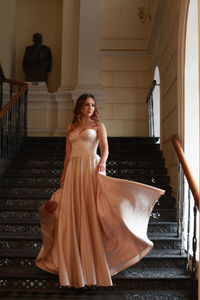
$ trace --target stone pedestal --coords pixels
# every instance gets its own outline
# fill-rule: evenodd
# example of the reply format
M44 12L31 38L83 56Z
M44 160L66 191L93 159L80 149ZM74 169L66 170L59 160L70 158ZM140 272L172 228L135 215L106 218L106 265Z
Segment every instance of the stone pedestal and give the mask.
M66 134L66 129L68 124L72 121L73 113L73 108L74 106L71 94L71 90L70 90L66 88L59 88L57 93L54 93L55 100L57 104L57 125L56 129L54 133L54 136L65 136Z
M28 88L27 111L27 128L28 136L53 136L56 128L57 120L57 113L56 115L57 108L57 104L55 98L53 94L48 92L47 86L45 82L28 82Z

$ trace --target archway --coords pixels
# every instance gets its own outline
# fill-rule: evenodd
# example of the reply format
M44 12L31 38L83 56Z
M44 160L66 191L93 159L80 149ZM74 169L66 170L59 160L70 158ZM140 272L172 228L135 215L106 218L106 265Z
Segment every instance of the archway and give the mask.
M184 98L184 151L193 175L198 183L199 181L199 64L198 29L198 0L190 0L188 12L186 31L185 53L184 92L185 97ZM188 199L188 187L189 186L185 185L185 215L190 221L189 229L191 233L193 232L193 224L194 220L192 208L194 204L192 196L190 200L190 206ZM189 252L192 254L192 233L190 235L190 243Z
M156 137L160 137L160 74L158 66L156 66L154 73L154 79L156 82L156 84L153 91L153 106L154 124L154 134Z

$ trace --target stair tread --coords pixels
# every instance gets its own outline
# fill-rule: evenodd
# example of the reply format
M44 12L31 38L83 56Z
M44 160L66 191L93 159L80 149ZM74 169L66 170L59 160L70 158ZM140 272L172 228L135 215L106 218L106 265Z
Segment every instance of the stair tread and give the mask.
M132 163L139 161L144 162L142 161L147 161L151 162L152 160L157 161L157 160L162 161L164 161L164 158L157 157L153 157L149 158L148 156L146 157L142 157L142 159L136 158L138 157L127 158L129 157L124 158L120 157L116 158L112 158L110 157L107 162L111 161L130 162L134 162ZM16 164L20 161L53 161L57 162L62 163L62 159L55 159L55 157L49 157L43 156L35 158L35 159L31 157L20 156L20 158L17 157L12 163L11 167Z
M37 217L25 218L17 218L13 217L11 220L9 217L7 217L0 220L0 224L29 224L27 223L34 224L38 224L39 218ZM172 222L164 221L159 221L161 222L155 221L150 221L149 224L153 224L158 225L156 224L165 225L177 225L177 221L170 221Z
M15 178L26 178L24 179L31 178L39 178L37 179L46 178L50 178L48 179L55 178L59 178L57 174L53 175L54 174L48 175L43 174L45 175L32 174L28 176L29 175L20 175L16 173L16 175L10 174L8 174L4 175L4 178L10 178L8 179ZM127 176L130 177L130 176L140 178L171 178L168 175L164 174L149 174L142 175L144 174L139 175L129 174L120 174L120 177L118 177L113 174L110 175L108 171L107 173L107 176L110 177L118 178L122 177L123 178Z
M160 270L152 269L143 269L145 270L138 268L138 270L135 266L127 269L113 276L112 279L122 280L127 279L125 280L144 279L161 279L165 280L168 279L172 279L172 280L180 278L182 279L186 279L191 278L191 275L187 273L187 271L183 268L171 268L169 273L169 268L164 269ZM50 278L54 277L57 279L57 275L51 274L41 270L37 268L33 268L29 267L27 271L27 267L23 268L23 267L18 268L12 267L1 267L0 273L0 277L9 278L7 277L14 278Z
M7 257L14 258L35 258L37 255L39 251L38 249L26 249L22 251L22 249L20 248L12 248L8 249L0 249L0 255L2 259L4 257L9 258ZM154 249L143 258L145 259L149 257L154 258L162 256L162 258L165 258L174 257L175 254L177 258L178 257L185 257L185 254L180 253L180 250L174 250L158 249Z
M2 232L1 233L1 240L41 240L41 235L36 233L35 234L33 233L30 234L30 232L24 233L18 232L6 234ZM175 236L170 236L172 235L166 236L168 235L164 236L160 235L161 236L154 235L150 235L149 233L149 237L153 242L160 241L181 241L181 237Z
M11 206L7 205L9 206L1 205L0 203L0 210L3 211L37 211L39 207L31 206L27 207L27 206L22 207L24 206L14 206L16 205ZM153 210L153 212L174 212L178 209L176 208L159 208L155 207Z
M2 295L2 299L6 299L10 300L17 299L23 300L32 299L36 299L40 300L45 299L65 299L62 297L66 294L68 299L74 300L81 299L88 300L93 299L100 300L105 299L120 300L124 299L135 300L133 299L148 300L163 299L196 300L197 296L195 295L194 291L190 290L178 290L180 289L172 290L167 289L157 290L150 290L138 289L134 290L130 288L125 289L114 287L104 289L100 288L83 292L82 295L77 295L74 290L74 288L67 288L38 288L36 289L29 288L24 289L20 289L16 291L16 289L8 289L0 291L0 295Z
M38 239L42 238L41 237L40 233L31 233L30 235L30 232L9 232L3 233L5 232L1 232L1 240L6 239L28 239L32 240L40 238ZM152 240L179 240L182 239L176 236L175 237L169 236L158 236L160 235L151 237ZM9 224L7 223L1 223L0 221L0 224ZM20 221L19 223L21 223ZM17 223L18 225L18 222ZM39 223L38 224L39 226Z

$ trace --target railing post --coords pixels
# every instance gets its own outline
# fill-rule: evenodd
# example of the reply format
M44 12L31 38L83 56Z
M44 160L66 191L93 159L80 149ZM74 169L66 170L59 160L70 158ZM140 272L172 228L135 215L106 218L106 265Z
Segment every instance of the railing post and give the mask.
M192 272L195 277L196 271L196 259L197 243L197 229L196 231L197 225L197 208L195 204L193 209L194 215L194 224L193 239L193 244L192 242L193 250L192 265Z

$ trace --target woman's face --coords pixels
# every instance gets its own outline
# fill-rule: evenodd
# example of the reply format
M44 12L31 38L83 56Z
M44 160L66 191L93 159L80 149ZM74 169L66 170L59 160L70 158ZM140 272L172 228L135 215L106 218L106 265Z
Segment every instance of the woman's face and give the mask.
M86 99L83 104L81 109L81 113L86 116L90 118L93 114L95 109L95 104L94 100L90 97Z

